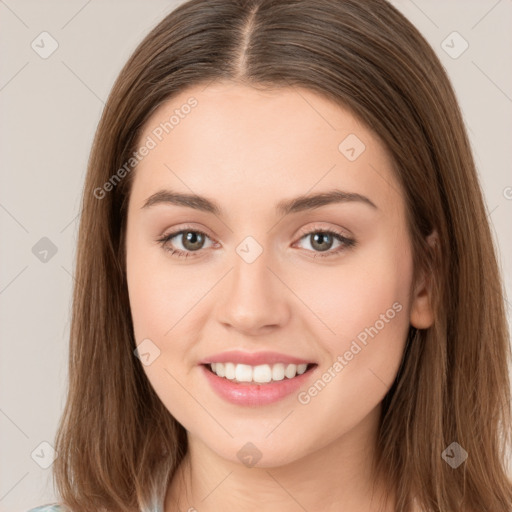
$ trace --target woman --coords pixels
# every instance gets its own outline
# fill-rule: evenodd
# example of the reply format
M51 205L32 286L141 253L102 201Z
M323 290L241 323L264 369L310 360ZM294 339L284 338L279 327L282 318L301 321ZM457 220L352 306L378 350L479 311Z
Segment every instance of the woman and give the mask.
M62 505L71 510L239 510L452 511L511 511L512 487L503 458L510 447L510 352L501 281L477 173L456 98L438 58L416 29L385 0L190 0L168 15L143 41L126 64L112 90L96 134L85 185L79 237L71 337L68 398L56 440L55 478Z

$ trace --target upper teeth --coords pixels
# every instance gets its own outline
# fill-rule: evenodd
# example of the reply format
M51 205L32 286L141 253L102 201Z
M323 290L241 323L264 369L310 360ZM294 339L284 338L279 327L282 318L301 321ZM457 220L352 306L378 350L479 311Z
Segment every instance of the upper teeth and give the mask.
M265 364L256 366L252 366L244 364L236 364L228 362L226 363L211 363L210 366L213 372L222 377L233 380L234 379L240 382L249 382L266 383L271 381L278 381L283 380L285 376L290 379L305 372L307 368L307 364L286 364L278 363L273 365Z

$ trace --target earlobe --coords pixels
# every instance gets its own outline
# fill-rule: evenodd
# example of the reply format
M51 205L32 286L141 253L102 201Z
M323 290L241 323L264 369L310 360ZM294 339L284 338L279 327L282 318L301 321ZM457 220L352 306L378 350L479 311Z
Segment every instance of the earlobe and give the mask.
M432 305L432 293L433 283L430 275L427 275L425 270L423 270L414 288L410 313L410 324L417 329L427 329L433 324L434 316ZM437 232L434 230L427 238L427 242L434 251L439 241Z

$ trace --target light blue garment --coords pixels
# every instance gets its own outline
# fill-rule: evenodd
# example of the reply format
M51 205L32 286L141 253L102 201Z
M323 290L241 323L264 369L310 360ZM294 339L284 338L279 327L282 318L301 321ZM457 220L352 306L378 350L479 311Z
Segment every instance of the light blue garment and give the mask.
M31 509L27 512L61 512L64 510L58 505L45 505L47 506L42 506Z
M34 508L31 509L26 512L64 512L64 510L61 506L54 504L56 505L47 505ZM163 509L161 504L158 504L151 508L149 512L162 512Z

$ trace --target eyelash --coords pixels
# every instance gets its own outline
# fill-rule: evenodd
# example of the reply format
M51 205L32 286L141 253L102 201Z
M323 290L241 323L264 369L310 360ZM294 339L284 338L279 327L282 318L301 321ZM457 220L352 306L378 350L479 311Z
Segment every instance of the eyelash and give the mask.
M335 230L329 229L322 229L316 227L306 232L302 232L299 241L312 234L321 233L331 235L340 242L343 244L335 250L329 250L324 252L312 251L316 253L313 258L319 257L323 258L336 256L341 252L356 245L356 241L343 235L343 234ZM178 249L168 248L166 245L170 240L178 235L186 234L187 232L198 233L208 238L210 238L205 232L195 228L185 226L179 230L165 235L157 240L164 250L168 252L173 256L181 258L182 257L186 258L195 253L199 253L201 249L197 251L183 251ZM195 255L191 257L196 257Z

